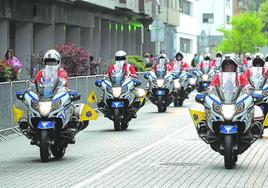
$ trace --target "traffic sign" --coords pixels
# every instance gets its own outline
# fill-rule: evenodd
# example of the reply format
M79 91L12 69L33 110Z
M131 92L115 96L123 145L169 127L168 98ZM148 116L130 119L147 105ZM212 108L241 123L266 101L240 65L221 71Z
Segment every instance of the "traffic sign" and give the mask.
M155 19L149 27L151 38L151 42L163 42L165 39L165 26L163 22L159 19Z

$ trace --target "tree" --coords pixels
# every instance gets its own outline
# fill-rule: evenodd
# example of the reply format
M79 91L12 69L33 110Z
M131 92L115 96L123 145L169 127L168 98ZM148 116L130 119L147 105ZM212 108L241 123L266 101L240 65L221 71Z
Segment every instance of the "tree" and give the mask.
M262 19L258 18L256 14L254 13L245 12L238 16L233 17L232 20L231 25L232 23L232 29L228 30L223 28L218 29L218 31L222 32L224 36L223 35L223 40L219 45L216 50L220 50L226 53L236 53L240 55L249 52L255 53L257 51L257 47L262 47L266 45L267 39L262 31L264 25L261 20Z
M264 28L265 31L268 31L268 19L267 21L268 15L268 0L267 0L261 4L259 10L259 16L262 21L264 24L265 25Z

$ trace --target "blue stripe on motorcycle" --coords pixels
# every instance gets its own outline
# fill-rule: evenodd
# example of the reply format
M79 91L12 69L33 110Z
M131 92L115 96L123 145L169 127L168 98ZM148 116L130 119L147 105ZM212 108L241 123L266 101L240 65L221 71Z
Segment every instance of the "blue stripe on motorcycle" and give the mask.
M124 102L120 101L118 102L112 102L111 106L114 108L119 108L124 107Z
M237 133L237 127L234 125L221 125L220 128L220 132L224 134L233 134Z
M38 99L37 99L29 93L27 94L34 100L38 102Z
M214 101L217 105L221 105L221 102L218 101L210 96L208 96L210 99Z
M54 127L54 123L51 121L40 121L38 124L37 128L40 129L53 129Z
M250 96L247 96L245 97L236 103L238 105L239 105L249 97Z
M121 86L123 87L127 85L132 82L132 80L127 83Z
M65 96L66 95L68 94L66 93L64 93L64 94L60 96L53 100L52 99L52 103L56 102L57 100Z

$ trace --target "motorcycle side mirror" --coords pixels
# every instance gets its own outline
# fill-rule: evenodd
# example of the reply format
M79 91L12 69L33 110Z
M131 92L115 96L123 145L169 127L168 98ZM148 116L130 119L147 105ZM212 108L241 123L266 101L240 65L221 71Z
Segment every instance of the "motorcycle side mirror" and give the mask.
M95 82L95 86L100 87L102 82L102 80L96 80Z
M149 78L149 73L147 72L145 73L144 74L144 78L147 79Z
M72 101L76 101L80 100L81 96L78 92L70 91L68 92L70 96L70 98Z
M135 86L140 86L141 85L141 81L136 79L133 80Z
M259 103L262 102L263 99L261 94L253 93L252 97L253 95L253 99L255 103Z
M21 91L17 91L16 94L16 98L19 100L23 100L24 98L25 92Z
M202 93L201 94L197 94L195 98L196 102L202 104L204 103L205 97L206 95Z

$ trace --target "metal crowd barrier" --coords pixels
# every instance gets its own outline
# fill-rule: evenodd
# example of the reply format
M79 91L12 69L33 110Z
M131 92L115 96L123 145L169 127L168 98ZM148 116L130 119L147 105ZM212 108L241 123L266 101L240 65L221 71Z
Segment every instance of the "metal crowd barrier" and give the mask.
M16 100L16 91L22 91L26 89L26 79L21 81L6 82L0 83L0 140L8 140L5 136L11 132L21 135L17 125L14 124L13 117L13 113L12 111L13 107L13 103L17 107L24 110L25 114L26 112L25 105L20 101ZM79 102L83 103L87 103L87 98L93 89L98 99L100 96L100 91L95 85L95 80L100 79L104 76L102 75L96 75L94 76L83 76L73 77L69 79L69 89L77 91L81 94L81 98ZM142 88L145 88L147 81L143 77L143 73L139 73L139 77L142 82ZM96 109L96 103L91 106Z

